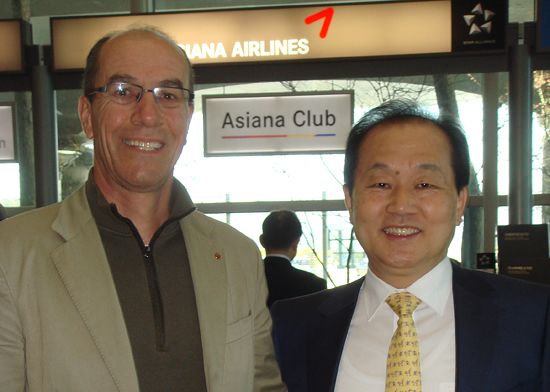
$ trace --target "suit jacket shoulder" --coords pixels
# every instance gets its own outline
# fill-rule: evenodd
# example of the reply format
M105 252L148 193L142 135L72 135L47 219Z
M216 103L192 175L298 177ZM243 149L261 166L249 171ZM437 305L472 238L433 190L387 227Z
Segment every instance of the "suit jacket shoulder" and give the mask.
M22 257L29 254L29 250L45 256L55 249L78 232L83 225L89 222L92 218L83 189L81 189L68 197L62 202L56 203L27 212L16 215L7 220L0 222L0 246L6 253L10 252L11 257L0 257L0 266L7 270L11 267L19 269L24 267L27 262L42 262L46 257Z
M517 279L500 276L484 272L462 269L455 266L453 270L453 290L455 317L456 346L457 392L466 392L483 390L506 391L550 391L550 287L531 283Z
M271 309L274 324L273 333L276 353L284 380L290 391L302 392L307 391L323 392L332 390L336 377L340 357L363 279L361 279L349 284L301 297L276 302Z
M55 389L79 391L87 384L103 391L131 391L139 388L130 346L116 291L98 232L87 203L83 187L62 202L11 218L0 226L0 246L5 251L0 254L0 347L11 347L8 351L0 349L0 384L11 390L20 390L25 383L28 391Z
M461 268L453 266L453 293L455 313L456 351L456 392L493 391L497 392L520 391L545 392L550 390L550 290L548 286L532 284L519 280ZM348 285L303 297L275 303L272 309L274 325L274 342L282 373L290 391L311 391L320 392L333 390L341 354L360 288L361 280Z

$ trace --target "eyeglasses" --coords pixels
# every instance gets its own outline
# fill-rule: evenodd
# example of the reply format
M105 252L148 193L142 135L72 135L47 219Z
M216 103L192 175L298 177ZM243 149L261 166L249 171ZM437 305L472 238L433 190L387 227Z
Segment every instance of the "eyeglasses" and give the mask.
M114 102L121 105L129 105L140 101L146 92L152 92L157 103L163 108L177 108L182 106L184 102L192 102L194 98L194 93L189 89L181 87L155 87L151 89L146 89L139 85L126 82L112 82L93 90L85 95L90 96L99 93L104 93Z

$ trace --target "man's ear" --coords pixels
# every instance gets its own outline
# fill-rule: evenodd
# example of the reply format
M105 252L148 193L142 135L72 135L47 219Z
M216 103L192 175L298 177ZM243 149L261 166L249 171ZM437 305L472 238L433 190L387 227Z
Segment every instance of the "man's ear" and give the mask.
M343 188L345 199L344 198L345 205L347 209L351 216L352 208L352 198L350 190L347 184L345 184L344 183Z
M188 121L187 125L189 128L191 120L191 119L194 112L194 103L192 102L193 103L189 103L188 108L189 115L188 116Z
M88 98L84 96L80 96L78 103L78 112L81 125L82 129L86 135L89 139L93 139L94 136L93 131L91 111L93 109L91 108L92 104Z
M194 103L189 103L187 106L187 117L185 127L184 133L185 132L184 136L184 140L183 145L186 145L187 143L187 139L189 131L191 121L193 113L194 113Z
M346 183L343 187L344 195L345 196L344 201L349 214L349 220L352 225L354 224L353 209L352 192L349 187Z
M466 186L460 190L458 194L457 203L457 213L456 211L457 219L457 223L456 221L457 227L462 222L462 218L464 214L465 207L466 207L469 194L469 188Z

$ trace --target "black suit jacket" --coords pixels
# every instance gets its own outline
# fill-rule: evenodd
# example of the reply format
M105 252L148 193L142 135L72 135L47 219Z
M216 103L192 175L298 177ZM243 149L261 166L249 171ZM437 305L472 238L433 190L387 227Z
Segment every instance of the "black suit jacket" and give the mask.
M323 290L327 287L326 281L311 273L295 268L291 265L290 261L284 258L273 256L269 256L264 259L265 274L267 281L269 294L267 302L268 308L277 300L301 296Z
M453 265L453 290L456 338L456 392L550 392L550 287L531 284L520 280L502 277L487 273L463 269ZM302 298L278 302L272 308L274 343L282 374L290 392L325 392L334 390L339 362L363 278L347 285Z

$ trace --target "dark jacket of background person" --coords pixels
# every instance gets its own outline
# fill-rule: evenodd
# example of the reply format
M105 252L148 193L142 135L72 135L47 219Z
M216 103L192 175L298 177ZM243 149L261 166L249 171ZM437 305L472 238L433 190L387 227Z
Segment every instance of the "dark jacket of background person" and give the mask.
M259 241L266 250L266 257L264 261L265 272L269 291L267 305L271 306L277 300L300 296L326 289L326 281L309 272L303 271L292 266L291 261L296 256L298 244L302 233L301 223L295 213L289 210L279 210L271 212L262 224L262 234Z
M277 300L300 296L323 290L327 288L327 284L325 280L309 272L298 269L292 266L289 260L282 257L273 256L269 256L264 259L264 264L269 293L267 304L269 307Z

